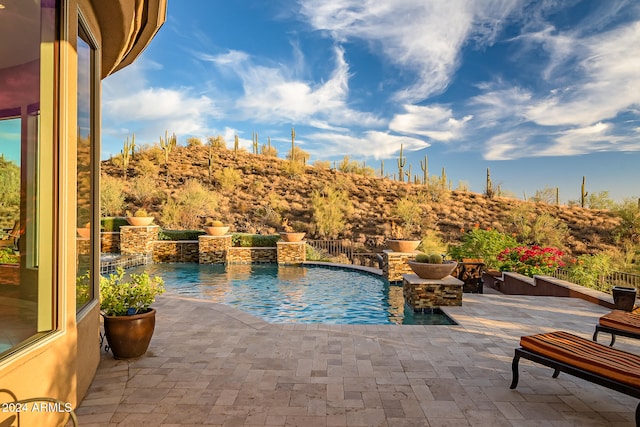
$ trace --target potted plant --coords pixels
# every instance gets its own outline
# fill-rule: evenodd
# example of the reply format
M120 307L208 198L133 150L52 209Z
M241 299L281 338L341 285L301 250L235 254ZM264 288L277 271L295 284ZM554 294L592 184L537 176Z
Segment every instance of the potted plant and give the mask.
M127 359L139 357L146 352L155 328L155 318L156 310L150 307L157 295L161 294L165 291L163 279L156 276L152 277L146 272L139 274L131 274L129 282L124 279L124 269L119 268L107 277L101 277L100 284L100 308L104 321L105 334L115 359Z
M392 224L392 234L395 236L400 236L395 238L386 240L386 244L388 248L395 252L401 252L408 253L413 252L417 249L422 240L411 237L411 233L408 227L398 227L394 224Z
M78 235L82 238L89 238L90 236L90 222L86 222L83 227L78 227L77 230Z
M139 209L132 215L128 211L126 219L128 223L132 226L148 226L153 222L154 218L148 214L145 209Z
M450 275L457 266L457 261L444 261L442 255L434 253L430 254L420 253L415 256L415 261L408 261L408 264L415 274L424 279L440 280Z
M282 226L284 231L279 233L283 241L288 242L300 242L304 238L305 234L304 232L295 232L293 228L289 225L288 221L289 220L285 218L282 222Z
M204 231L209 235L216 236L222 236L226 234L229 230L229 226L225 226L221 221L207 221L204 227Z

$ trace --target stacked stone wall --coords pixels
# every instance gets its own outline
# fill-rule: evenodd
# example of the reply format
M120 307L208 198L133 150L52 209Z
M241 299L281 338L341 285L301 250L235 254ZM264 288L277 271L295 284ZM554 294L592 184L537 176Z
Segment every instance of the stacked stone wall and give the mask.
M201 235L198 240L199 252L198 262L201 264L223 264L227 262L228 251L232 244L232 239L230 235L219 236Z
M384 250L382 255L383 259L383 275L391 282L398 282L403 280L403 275L413 273L410 267L407 263L409 261L415 260L415 256L420 252L416 251L410 253L400 252L395 252L391 250Z
M277 263L277 248L269 247L230 247L227 252L227 263L232 264L268 263Z
M415 311L419 311L444 306L462 306L463 282L451 276L439 280L423 279L414 274L407 274L403 276L403 293L406 303Z
M158 239L159 230L159 226L122 226L120 229L120 253L124 255L153 253L155 243Z
M278 264L300 264L306 261L306 242L277 242L277 260Z
M176 262L183 263L199 263L199 248L198 241L156 241L154 244L153 257L153 261L157 263L172 263Z
M101 232L101 253L120 253L120 232Z

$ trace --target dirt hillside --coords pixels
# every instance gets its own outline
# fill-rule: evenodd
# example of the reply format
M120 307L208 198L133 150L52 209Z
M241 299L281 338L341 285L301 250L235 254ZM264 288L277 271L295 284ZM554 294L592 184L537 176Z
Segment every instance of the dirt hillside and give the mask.
M565 241L565 248L577 255L612 249L614 245L612 233L620 219L609 211L522 201L509 198L497 197L490 199L481 194L462 191L442 191L437 194L429 193L424 185L397 182L387 178L364 176L320 167L306 166L303 173L293 175L285 170L288 160L221 148L214 150L211 160L211 171L234 170L240 174L237 183L232 189L223 189L219 180L209 178L209 151L207 146L184 147L178 146L170 153L169 162L165 164L160 149L156 147L148 148L134 155L127 170L127 179L122 186L128 190L142 173L153 174L158 188L164 193L164 197L155 197L147 207L159 219L163 199L176 195L188 180L196 179L219 196L218 212L214 216L231 225L233 231L272 233L282 228L273 218L287 218L294 227L308 232L311 238L318 237L314 225L311 195L314 190L323 190L328 184L346 193L353 208L339 237L354 239L370 248L381 247L385 239L395 237L392 224L400 224L400 218L393 213L398 200L407 196L422 194L420 222L420 235L437 234L446 242L459 241L463 231L473 227L490 228L509 233L514 232L513 212L525 209L531 213L530 221L545 213L557 219L568 228L569 234ZM122 161L117 158L103 161L101 173L123 179ZM135 209L135 200L128 196L127 203L129 209Z

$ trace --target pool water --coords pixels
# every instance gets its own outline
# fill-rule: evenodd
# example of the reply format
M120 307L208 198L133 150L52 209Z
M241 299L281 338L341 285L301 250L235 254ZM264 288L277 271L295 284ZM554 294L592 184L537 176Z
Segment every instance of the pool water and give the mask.
M206 299L233 306L272 323L374 324L456 324L439 310L433 313L415 313L410 309L405 310L402 286L391 284L377 276L354 270L316 266L279 266L271 264L208 265L191 264L154 264L129 269L130 274L146 270L152 275L160 275L164 280L167 291L184 296Z

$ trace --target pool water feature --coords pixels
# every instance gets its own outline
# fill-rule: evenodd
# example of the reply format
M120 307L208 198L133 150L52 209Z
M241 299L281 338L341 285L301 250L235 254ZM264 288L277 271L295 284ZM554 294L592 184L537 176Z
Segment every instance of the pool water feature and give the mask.
M394 285L375 275L345 268L330 268L322 266L279 266L275 264L239 264L217 265L185 264L152 264L133 268L127 271L134 274L145 270L152 275L160 275L164 280L167 291L184 296L206 299L233 306L272 323L374 324L430 324L447 325L456 324L439 310L432 313L415 313L409 308L405 309L402 286Z

